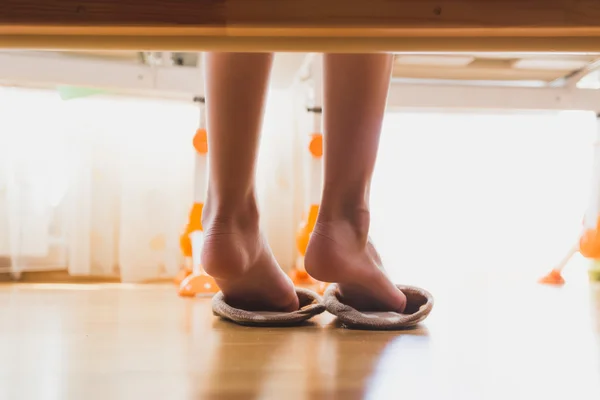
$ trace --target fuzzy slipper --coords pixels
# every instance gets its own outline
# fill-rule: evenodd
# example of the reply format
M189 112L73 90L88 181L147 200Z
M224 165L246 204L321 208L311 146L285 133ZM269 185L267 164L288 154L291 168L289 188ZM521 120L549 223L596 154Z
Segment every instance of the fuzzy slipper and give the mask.
M212 304L213 314L241 325L260 327L293 326L298 325L319 314L325 312L325 307L320 296L309 290L297 287L295 289L299 300L300 306L299 310L291 312L255 311L248 311L232 307L226 303L223 293L219 292L212 298Z
M430 293L422 289L415 287L400 285L396 287L403 292L407 298L407 305L405 310L402 314L395 312L381 312L359 311L341 302L339 289L337 284L331 284L326 291L324 295L324 303L327 311L336 316L345 327L357 329L376 330L397 330L410 328L416 325L427 317L431 311L433 306L433 298Z

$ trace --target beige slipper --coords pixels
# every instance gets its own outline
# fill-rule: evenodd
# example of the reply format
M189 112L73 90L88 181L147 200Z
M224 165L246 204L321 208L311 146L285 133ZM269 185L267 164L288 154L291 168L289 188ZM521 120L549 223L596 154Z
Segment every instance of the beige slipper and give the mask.
M212 304L213 314L241 325L261 327L288 326L298 325L319 314L323 313L325 310L322 299L319 295L309 290L301 288L295 288L300 304L299 310L291 312L253 311L249 311L232 307L226 303L223 292L219 292L213 297Z
M381 312L359 311L341 302L339 289L337 284L331 284L326 291L324 295L324 303L327 311L336 316L345 327L357 329L378 330L395 330L406 329L414 326L425 319L431 311L433 306L433 298L430 293L420 288L401 285L397 285L397 288L403 292L407 298L407 305L404 313L390 312Z

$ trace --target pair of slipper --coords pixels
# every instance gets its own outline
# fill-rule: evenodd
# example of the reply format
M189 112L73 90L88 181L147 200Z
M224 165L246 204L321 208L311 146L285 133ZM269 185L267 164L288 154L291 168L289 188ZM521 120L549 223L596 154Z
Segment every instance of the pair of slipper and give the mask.
M394 330L407 329L413 327L426 318L432 310L433 304L433 298L430 293L420 288L402 285L396 285L407 297L407 304L404 313L390 312L380 312L360 311L348 305L342 303L340 292L337 284L330 284L322 299L317 293L301 288L296 288L296 292L300 302L300 307L297 311L289 312L248 311L228 305L222 292L217 293L213 298L212 302L213 314L241 325L260 327L287 326L297 326L326 310L337 317L344 327L356 329L379 330Z

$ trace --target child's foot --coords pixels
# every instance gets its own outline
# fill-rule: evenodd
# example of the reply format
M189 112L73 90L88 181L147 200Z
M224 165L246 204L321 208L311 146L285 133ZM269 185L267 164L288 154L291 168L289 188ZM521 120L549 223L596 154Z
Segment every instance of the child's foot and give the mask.
M264 237L259 230L256 210L241 214L241 217L216 215L203 215L203 223L205 238L202 254L202 265L206 272L214 278L217 284L225 296L227 303L234 307L252 311L294 311L300 307L293 283L278 265Z
M406 296L400 291L395 286L382 268L381 260L367 234L368 230L368 214L355 219L336 219L324 221L318 220L310 239L305 259L305 264L307 272L316 279L325 282L338 283L344 303L362 311L390 311L403 312L406 306ZM367 224L353 222L367 217Z

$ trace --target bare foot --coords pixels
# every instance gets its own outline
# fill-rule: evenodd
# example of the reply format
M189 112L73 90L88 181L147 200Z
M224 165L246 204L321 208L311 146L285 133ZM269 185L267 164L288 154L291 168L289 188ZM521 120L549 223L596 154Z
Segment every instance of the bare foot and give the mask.
M315 279L326 282L338 283L344 303L362 311L390 311L403 312L406 306L406 297L390 280L382 267L381 259L367 235L368 225L353 223L351 219L340 219L323 222L318 221L311 236L305 259L306 270Z
M203 223L205 234L205 240L202 253L202 264L206 272L213 277L224 295L226 300L231 306L251 311L293 311L299 309L299 302L292 281L280 268L258 226L258 218L250 218L246 215L238 218L209 215L203 217Z

